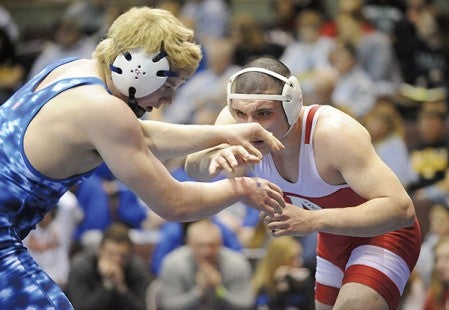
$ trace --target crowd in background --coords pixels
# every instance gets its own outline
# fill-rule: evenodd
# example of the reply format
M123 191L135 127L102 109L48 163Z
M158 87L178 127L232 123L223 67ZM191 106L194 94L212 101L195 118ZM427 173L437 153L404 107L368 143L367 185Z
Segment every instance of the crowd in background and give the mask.
M195 75L176 92L172 104L151 113L147 118L185 124L212 124L226 102L226 80L253 56L270 55L280 59L301 82L305 104L332 105L350 114L365 126L379 155L396 174L413 199L424 236L420 257L404 294L401 309L443 309L449 306L449 130L448 124L449 58L449 13L443 11L431 0L337 0L334 14L320 1L271 0L273 19L264 22L248 12L235 10L231 0L158 0L147 4L169 10L194 30L203 50L203 59ZM160 218L117 180L103 164L90 179L66 194L57 206L24 241L35 259L52 278L65 289L77 310L102 300L103 309L155 309L161 305L166 309L216 309L285 309L290 306L299 309L313 309L313 278L315 262L315 236L271 238L255 210L238 203L209 219L195 223L171 223ZM106 0L77 0L70 3L49 33L41 34L38 48L26 40L14 18L6 8L0 6L0 104L28 79L54 60L67 57L89 57L115 17L127 9L126 5ZM189 180L183 169L183 158L164 162L173 176L182 181ZM114 257L115 263L108 265L104 257ZM126 232L113 226L118 223L124 225Z

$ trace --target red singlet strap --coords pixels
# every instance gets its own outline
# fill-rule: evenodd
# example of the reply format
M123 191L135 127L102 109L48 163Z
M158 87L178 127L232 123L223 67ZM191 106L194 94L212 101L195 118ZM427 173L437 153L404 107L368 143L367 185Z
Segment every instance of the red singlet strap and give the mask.
M309 144L310 143L312 127L313 123L314 116L316 112L320 106L319 105L315 105L311 107L307 115L306 124L305 140L305 144Z

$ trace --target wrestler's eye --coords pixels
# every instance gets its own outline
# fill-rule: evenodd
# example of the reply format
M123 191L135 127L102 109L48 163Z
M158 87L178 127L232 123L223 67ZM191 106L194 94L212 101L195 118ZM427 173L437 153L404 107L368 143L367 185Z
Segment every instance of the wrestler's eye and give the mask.
M257 113L257 115L260 117L264 117L269 116L273 113L269 110L259 110Z
M234 110L235 115L240 118L243 118L247 115L243 112L238 110Z

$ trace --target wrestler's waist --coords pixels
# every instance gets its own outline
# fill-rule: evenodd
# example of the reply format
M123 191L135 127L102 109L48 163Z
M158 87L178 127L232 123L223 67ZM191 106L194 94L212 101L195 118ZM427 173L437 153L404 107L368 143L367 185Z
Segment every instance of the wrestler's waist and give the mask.
M357 237L336 235L325 233L318 233L317 254L318 256L334 261L338 265L342 265L348 258L353 249L361 245L372 245L380 247L390 251L402 257L408 264L410 266L414 265L420 250L422 240L420 228L417 220L415 219L414 225L409 227L403 228L381 235L370 237Z

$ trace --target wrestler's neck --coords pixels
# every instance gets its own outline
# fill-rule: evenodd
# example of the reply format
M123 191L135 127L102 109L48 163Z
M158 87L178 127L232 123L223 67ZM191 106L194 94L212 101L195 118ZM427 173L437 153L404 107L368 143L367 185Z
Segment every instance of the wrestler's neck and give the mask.
M102 65L101 62L93 58L96 68L98 77L102 80L103 80L109 90L112 94L113 95L125 101L127 100L127 97L121 95L119 91L117 90L113 84L111 75L110 71L107 67Z
M94 63L98 77L105 82L105 83L109 88L109 83L111 83L111 81L110 70L101 64L101 62L95 58L93 58L92 61Z
M289 161L298 157L299 156L300 146L302 127L301 125L304 112L305 111L301 110L299 117L296 123L290 128L286 134L281 140L284 145L284 149L280 151L274 152L272 154L273 158L277 158L278 160Z

